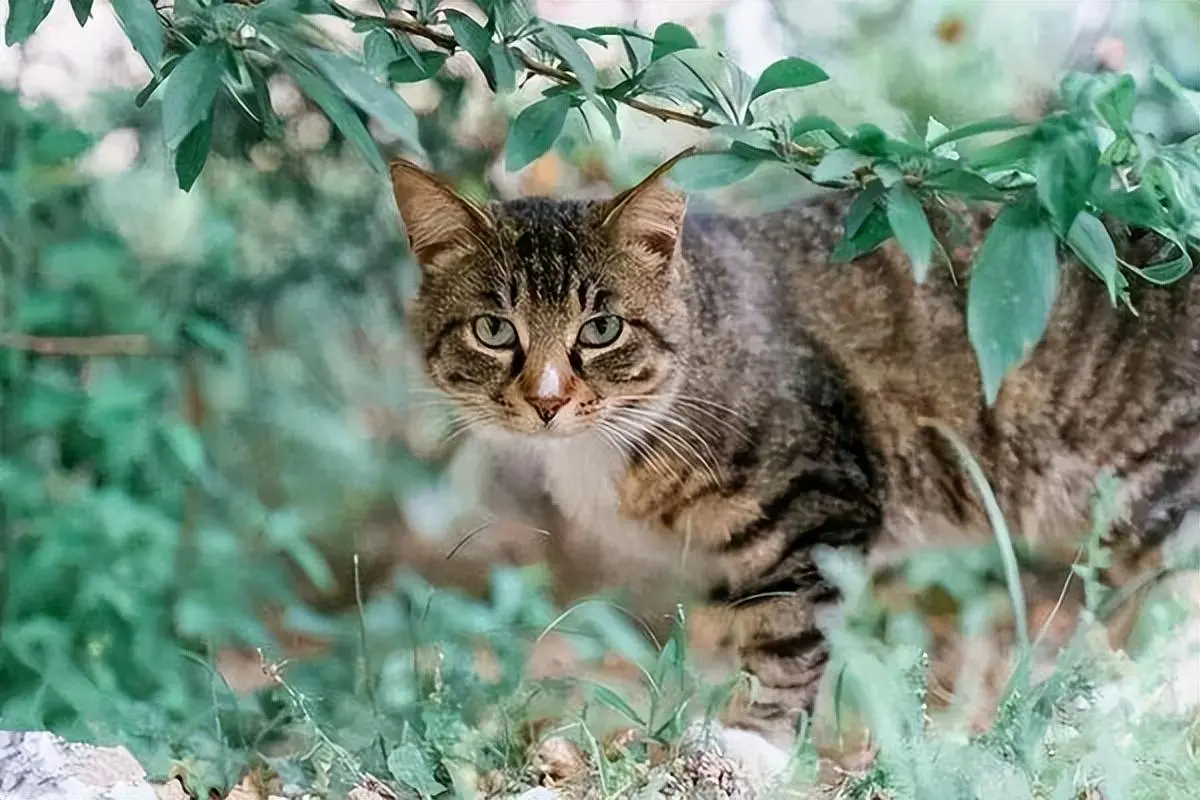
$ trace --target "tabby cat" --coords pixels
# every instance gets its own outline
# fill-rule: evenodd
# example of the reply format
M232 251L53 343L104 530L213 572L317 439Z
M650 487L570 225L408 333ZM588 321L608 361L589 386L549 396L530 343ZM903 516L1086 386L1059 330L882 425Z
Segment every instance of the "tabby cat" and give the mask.
M404 160L391 167L395 196L422 277L411 317L429 375L479 435L541 461L549 494L565 517L597 537L685 542L691 570L712 602L730 609L737 652L762 689L734 723L781 744L788 741L799 712L810 708L829 652L820 623L839 598L813 562L820 545L874 554L917 543L992 535L978 495L939 427L955 431L981 463L1011 526L1032 544L1069 561L1087 521L1097 476L1109 469L1123 478L1119 548L1129 563L1152 551L1200 496L1200 282L1190 277L1167 289L1140 282L1131 289L1138 316L1113 305L1104 286L1076 263L1062 269L1048 332L988 408L965 326L965 273L994 212L929 208L946 260L923 284L915 283L909 262L893 241L847 265L831 263L849 198L839 192L795 209L749 218L687 214L685 197L664 182L672 159L631 190L603 202L531 198L480 206L458 195L443 180ZM1145 264L1150 242L1116 232L1127 260Z

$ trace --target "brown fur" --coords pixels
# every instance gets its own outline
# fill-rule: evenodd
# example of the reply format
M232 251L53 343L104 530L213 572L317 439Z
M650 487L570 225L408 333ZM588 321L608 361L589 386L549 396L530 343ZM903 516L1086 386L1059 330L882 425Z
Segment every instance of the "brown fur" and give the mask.
M479 208L461 199L440 180L402 161L393 168L396 198L424 276L411 318L432 380L451 397L481 434L540 461L551 498L577 530L627 549L685 554L682 579L731 611L733 644L762 689L739 722L786 741L799 711L811 708L828 653L819 622L838 599L813 562L816 547L852 548L880 560L914 545L991 536L977 492L935 424L956 431L982 465L1012 528L1051 559L1069 563L1085 530L1096 478L1109 468L1125 479L1117 567L1154 548L1200 495L1200 283L1190 277L1168 290L1139 283L1132 294L1140 316L1112 307L1104 287L1075 263L1063 269L1050 329L1025 363L1006 380L995 406L986 407L965 326L965 272L991 217L931 208L939 239L952 258L919 286L894 241L850 264L830 264L848 199L838 194L801 208L750 219L684 214L685 198L665 186L661 169L637 187L605 203L529 199ZM603 348L583 348L581 329L597 314L615 314L625 321L619 339ZM513 324L512 347L485 347L472 328L481 313ZM1145 263L1144 242L1121 242L1128 260Z

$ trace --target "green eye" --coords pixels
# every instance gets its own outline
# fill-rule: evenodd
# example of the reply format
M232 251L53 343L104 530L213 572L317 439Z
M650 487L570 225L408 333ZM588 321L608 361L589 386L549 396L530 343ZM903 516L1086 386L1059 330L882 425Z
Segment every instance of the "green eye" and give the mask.
M620 317L613 315L597 316L586 322L580 329L578 336L578 344L587 347L603 347L612 344L619 336L623 328L623 322Z
M487 347L497 349L505 349L513 347L517 341L517 335L514 325L506 319L490 315L485 315L475 318L473 325L473 332L480 343Z

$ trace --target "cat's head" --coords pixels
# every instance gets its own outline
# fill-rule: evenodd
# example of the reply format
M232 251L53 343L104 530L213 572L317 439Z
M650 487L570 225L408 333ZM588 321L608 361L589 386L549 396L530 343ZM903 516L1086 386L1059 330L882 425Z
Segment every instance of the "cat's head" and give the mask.
M603 424L616 412L626 417L659 407L681 381L687 330L680 238L686 202L683 195L665 185L663 176L684 153L661 166L639 185L603 203L532 198L481 207L458 195L447 183L409 162L396 162L391 169L395 196L422 279L410 318L424 354L426 371L435 385L455 402L467 423L488 432L568 436Z

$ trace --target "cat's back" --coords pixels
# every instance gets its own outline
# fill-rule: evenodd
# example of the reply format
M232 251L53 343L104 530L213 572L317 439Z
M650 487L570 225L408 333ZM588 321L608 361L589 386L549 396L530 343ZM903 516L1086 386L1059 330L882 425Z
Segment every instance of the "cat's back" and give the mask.
M1065 263L1060 270L1056 299L1045 334L1021 366L1008 376L994 405L985 404L978 362L967 333L967 273L994 217L995 209L957 214L931 208L930 220L946 258L918 285L909 261L895 240L845 264L830 257L841 240L851 198L837 193L802 206L754 218L704 218L698 221L695 254L708 265L709 274L739 274L731 283L761 280L780 348L815 339L827 349L858 395L873 437L886 461L891 494L904 506L941 506L948 516L974 515L979 509L956 457L930 425L933 421L957 432L981 461L1013 522L1035 536L1044 530L1073 526L1084 512L1098 473L1110 468L1126 479L1132 516L1174 515L1177 507L1200 499L1200 309L1200 282L1190 276L1169 287L1157 287L1133 277L1130 296L1138 313L1113 303L1105 286L1078 263ZM1121 242L1117 245L1126 262L1145 265L1151 258L1148 242Z

